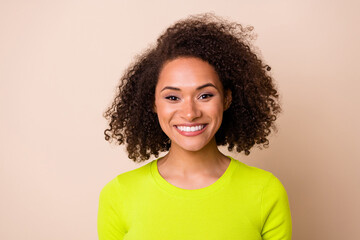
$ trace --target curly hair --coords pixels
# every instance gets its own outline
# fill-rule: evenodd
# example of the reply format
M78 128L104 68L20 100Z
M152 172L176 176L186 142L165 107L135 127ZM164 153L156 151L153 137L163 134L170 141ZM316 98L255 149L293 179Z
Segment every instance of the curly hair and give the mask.
M278 100L279 96L272 78L269 74L270 68L256 54L251 44L254 36L252 27L244 27L240 24L228 21L211 14L200 14L191 16L172 25L157 39L156 45L151 47L141 55L137 57L135 61L125 72L121 79L117 94L112 104L103 115L109 122L109 127L104 132L106 141L116 140L118 144L126 144L129 158L136 162L140 162L149 159L151 155L158 157L159 153L170 149L170 140L161 129L157 116L153 109L155 97L155 89L160 71L165 63L179 57L195 57L207 62L214 67L225 90L230 89L232 93L232 101L230 107L223 113L223 121L215 136L217 145L228 145L229 152L235 148L237 152L243 151L246 155L250 154L250 150L255 144L266 147L269 143L267 137L275 126L274 122L281 109Z

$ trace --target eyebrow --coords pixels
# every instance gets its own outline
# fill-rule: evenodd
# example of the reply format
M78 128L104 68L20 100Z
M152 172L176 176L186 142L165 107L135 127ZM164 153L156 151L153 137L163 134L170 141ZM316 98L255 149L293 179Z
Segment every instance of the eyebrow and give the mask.
M217 87L211 83L207 83L207 84L202 85L196 88L196 90L198 90L202 89L206 87L215 87L213 88L217 89ZM180 88L169 86L167 86L163 88L160 92L161 92L167 89L179 91L181 90Z

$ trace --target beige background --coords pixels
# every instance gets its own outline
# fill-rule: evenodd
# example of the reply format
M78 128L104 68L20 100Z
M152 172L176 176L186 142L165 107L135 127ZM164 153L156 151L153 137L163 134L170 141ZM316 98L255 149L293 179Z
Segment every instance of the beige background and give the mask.
M293 240L337 239L355 239L358 234L360 209L359 144L359 88L360 18L358 1L253 1L212 1L206 0L164 1L73 1L20 1L0 0L0 7L0 178L0 239L8 240L33 239L41 240L86 239L97 239L96 226L98 195L104 184L120 173L139 167L128 159L123 147L108 144L104 139L103 132L107 122L102 118L102 113L111 100L120 76L136 54L147 47L171 23L190 14L211 11L247 25L253 25L258 36L255 43L261 50L262 55L271 66L281 92L284 112L278 120L279 132L271 137L271 147L262 151L255 149L249 157L233 153L231 155L247 163L273 172L284 184L288 192L293 218Z

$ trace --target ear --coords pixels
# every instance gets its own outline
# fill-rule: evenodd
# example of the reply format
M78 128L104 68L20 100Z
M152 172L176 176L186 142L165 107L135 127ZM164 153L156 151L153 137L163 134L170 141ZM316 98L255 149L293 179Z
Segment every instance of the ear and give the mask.
M226 89L228 90L225 90L224 95L224 111L225 111L230 107L232 100L232 93L230 89Z
M153 103L152 103L152 112L157 114L156 99L154 99ZM155 97L154 97L155 98Z

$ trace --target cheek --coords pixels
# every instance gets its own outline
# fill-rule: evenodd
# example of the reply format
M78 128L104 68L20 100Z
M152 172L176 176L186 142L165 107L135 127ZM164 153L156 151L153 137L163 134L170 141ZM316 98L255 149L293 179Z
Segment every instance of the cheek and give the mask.
M210 114L212 119L213 119L215 125L219 127L220 127L221 124L223 119L223 107L220 103L220 105L213 106L209 111L208 113Z
M206 112L214 118L222 118L224 109L222 103L222 101L221 103L220 101L213 105L210 105L206 108Z
M160 124L162 128L165 126L162 126L170 121L173 114L173 108L169 107L168 104L163 103L159 102L157 102L155 106L156 106L156 111L158 118Z

